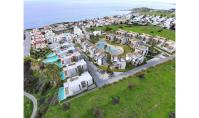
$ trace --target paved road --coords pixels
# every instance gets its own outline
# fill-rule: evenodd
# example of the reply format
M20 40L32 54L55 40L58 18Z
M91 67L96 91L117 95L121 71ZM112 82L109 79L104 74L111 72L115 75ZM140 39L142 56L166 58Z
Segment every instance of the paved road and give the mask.
M24 95L30 99L33 103L33 111L31 115L31 118L35 118L35 117L37 110L37 99L32 95L26 92L24 92Z
M29 32L25 32L25 37L26 37L24 41L24 57L27 56L31 55L30 54L31 42L31 36Z

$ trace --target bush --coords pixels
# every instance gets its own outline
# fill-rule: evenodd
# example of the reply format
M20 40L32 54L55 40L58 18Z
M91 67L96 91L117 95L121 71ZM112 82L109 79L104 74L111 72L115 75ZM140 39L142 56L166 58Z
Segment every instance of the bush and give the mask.
M57 93L48 98L48 103L46 104L52 105L56 105L58 103L57 94Z
M66 111L70 109L70 103L67 102L63 104L63 111Z
M45 103L45 97L41 97L39 100L39 104L41 105Z
M144 79L145 77L145 73L144 72L140 72L136 74L136 78L137 77L141 79Z
M133 89L135 87L134 84L129 84L128 87L129 90Z
M114 105L119 104L120 100L120 97L118 96L116 97L112 97L112 104Z
M103 118L104 117L104 113L101 109L97 108L94 108L93 110L93 114L95 118Z
M43 114L40 110L36 113L36 114L35 118L42 118Z
M42 89L41 94L43 95L52 87L50 83L51 82L46 82L48 83L45 83L43 88Z
M150 33L154 33L154 31L150 31Z
M169 118L175 118L175 112L170 112L169 114Z

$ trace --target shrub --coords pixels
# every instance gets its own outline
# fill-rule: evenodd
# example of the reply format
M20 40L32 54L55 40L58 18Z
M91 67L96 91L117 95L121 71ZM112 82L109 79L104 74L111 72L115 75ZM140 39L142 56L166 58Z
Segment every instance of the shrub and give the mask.
M50 82L46 82L48 83L45 83L41 91L41 94L44 95L51 87L51 86Z
M129 90L133 89L135 87L134 84L129 84L128 87Z
M154 33L154 31L150 31L150 33Z
M39 104L41 105L45 103L45 97L41 97L39 100Z
M144 79L145 77L145 73L144 72L140 72L136 74L136 78L137 77L141 79Z
M118 96L116 97L112 97L112 104L114 105L119 104L120 100L120 97Z
M63 110L66 111L70 109L70 103L67 102L63 104Z
M175 118L175 112L170 112L169 114L169 118Z
M94 108L93 110L93 114L95 118L103 118L104 116L104 112L99 108Z
M36 114L35 118L42 118L42 114L43 115L41 111L39 110Z

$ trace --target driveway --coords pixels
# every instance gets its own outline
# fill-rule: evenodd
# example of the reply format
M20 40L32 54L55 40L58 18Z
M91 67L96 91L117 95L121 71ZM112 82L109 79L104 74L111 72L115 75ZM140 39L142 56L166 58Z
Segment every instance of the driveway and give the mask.
M28 98L33 102L33 111L31 115L31 118L35 118L35 117L37 110L37 99L32 95L26 92L24 92L24 95Z
M24 45L23 43L24 47L24 57L29 56L30 55L31 41L31 36L29 32L25 32L25 37L26 37L24 41Z

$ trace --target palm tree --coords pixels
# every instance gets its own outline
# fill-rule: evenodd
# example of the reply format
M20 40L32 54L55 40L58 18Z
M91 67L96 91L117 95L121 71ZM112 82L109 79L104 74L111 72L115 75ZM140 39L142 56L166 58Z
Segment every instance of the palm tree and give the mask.
M56 64L47 64L44 72L49 79L50 79L51 83L53 83L55 85L59 85L61 83L61 79L60 74L62 70L63 69L59 68Z

